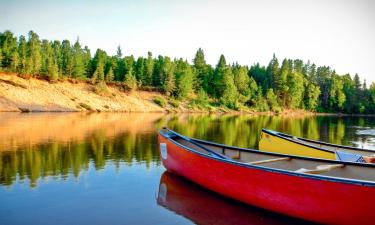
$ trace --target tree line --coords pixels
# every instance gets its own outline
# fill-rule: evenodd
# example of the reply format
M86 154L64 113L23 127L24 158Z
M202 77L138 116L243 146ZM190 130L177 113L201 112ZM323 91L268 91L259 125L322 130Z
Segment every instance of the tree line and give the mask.
M267 66L263 66L258 63L251 66L227 63L225 57L221 55L216 66L209 65L205 59L204 51L199 48L191 64L185 59L172 59L167 56L160 56L154 57L150 51L146 57L123 56L120 45L117 49L117 55L110 56L104 51L98 48L92 58L90 50L87 46L83 47L78 40L73 44L69 40L57 41L41 40L35 32L30 31L27 38L22 35L16 38L11 31L0 33L0 71L34 75L52 80L67 78L84 79L90 79L97 82L123 82L131 89L137 89L158 90L166 94L169 98L179 100L189 100L202 107L209 107L215 105L237 110L246 109L254 109L260 111L280 111L284 109L305 109L310 111L327 112L358 113L375 113L375 83L367 87L366 81L361 82L357 73L353 78L349 74L339 75L331 68L327 66L318 66L313 63L300 60L285 59L281 61L274 55Z

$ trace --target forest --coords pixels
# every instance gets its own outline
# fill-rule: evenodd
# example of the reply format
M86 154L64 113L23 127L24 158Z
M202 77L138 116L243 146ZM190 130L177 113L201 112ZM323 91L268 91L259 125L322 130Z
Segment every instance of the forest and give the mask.
M22 35L17 37L10 31L5 31L0 34L0 71L16 73L22 75L30 75L52 81L68 79L88 80L102 84L115 83L124 84L130 90L149 90L164 93L167 98L176 102L186 101L208 110L213 106L218 106L235 110L247 110L280 112L286 109L302 109L315 112L340 113L375 113L375 82L368 87L365 80L361 81L359 75L337 74L334 69L327 66L319 66L309 61L305 62L299 59L286 59L280 60L274 55L267 66L257 63L250 66L227 63L224 55L220 56L217 65L213 66L206 62L203 49L199 48L191 62L184 58L172 59L167 56L155 56L149 51L146 56L136 58L132 55L124 56L119 45L116 55L108 55L104 50L98 49L93 55L88 47L80 45L79 38L72 44L69 40L53 41L42 39L35 32L30 31L27 38Z

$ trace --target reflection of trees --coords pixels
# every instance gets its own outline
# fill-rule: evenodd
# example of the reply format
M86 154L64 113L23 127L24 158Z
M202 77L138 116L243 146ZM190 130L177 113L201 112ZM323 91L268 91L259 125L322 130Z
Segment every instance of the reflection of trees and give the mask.
M0 151L0 184L10 185L17 179L22 180L29 179L31 186L35 186L38 180L49 176L66 178L71 173L77 178L81 171L87 171L91 164L98 170L103 169L109 162L119 168L121 163L131 166L135 162L144 164L148 167L153 163L160 164L158 148L156 142L156 130L165 125L174 130L188 136L241 147L252 148L257 148L262 128L276 130L298 136L340 144L350 145L352 140L363 140L367 141L365 137L360 139L352 127L360 125L371 127L375 127L375 121L370 119L354 117L296 117L274 116L224 115L190 114L157 116L149 117L145 114L131 114L127 115L115 114L115 118L103 120L104 126L100 127L98 122L104 116L90 115L77 126L72 129L74 133L83 132L82 137L78 139L65 128L63 135L64 139L59 138L58 134L47 143L39 144L22 145L16 151ZM34 134L37 140L42 140L43 134ZM90 129L84 126L85 122L92 125ZM94 119L95 123L87 122L88 119ZM56 128L63 127L59 124Z
M260 136L261 129L265 128L279 131L297 136L339 144L351 145L350 140L354 139L352 126L360 124L364 125L363 118L343 117L332 117L324 116L316 117L312 116L302 117L274 116L260 116L238 115L185 115L181 116L172 116L163 118L159 123L159 127L166 125L170 128L189 136L221 143L243 147L252 148L257 148Z
M110 162L119 168L120 162L126 162L127 165L131 165L133 161L144 163L148 168L153 161L160 165L158 150L156 146L154 134L136 134L128 132L122 133L112 138L107 138L100 130L85 138L85 141L62 143L55 142L27 147L9 152L0 152L0 184L11 185L17 177L22 181L26 178L30 180L30 185L35 186L39 178L44 178L48 176L58 176L65 178L71 173L77 178L81 171L87 171L91 162L97 170L105 168L106 163Z

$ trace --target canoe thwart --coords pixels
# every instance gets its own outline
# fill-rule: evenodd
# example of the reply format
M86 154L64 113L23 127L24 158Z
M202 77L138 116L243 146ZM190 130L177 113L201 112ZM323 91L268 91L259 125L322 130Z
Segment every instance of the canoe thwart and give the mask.
M302 168L295 171L296 172L304 173L317 174L330 171L331 170L336 168L340 168L344 167L344 164L335 164L331 165L319 165L315 168L317 169L308 169Z
M290 160L292 158L288 157L284 157L280 158L276 158L264 160L261 160L252 162L248 162L245 164L255 165L267 163L273 162L282 161Z

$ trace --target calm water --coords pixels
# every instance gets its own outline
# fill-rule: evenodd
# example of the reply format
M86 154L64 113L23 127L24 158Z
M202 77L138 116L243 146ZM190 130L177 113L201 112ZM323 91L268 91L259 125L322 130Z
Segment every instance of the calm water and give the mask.
M241 224L279 224L304 223L239 203L219 196L165 171L160 162L156 140L157 130L165 125L186 135L194 137L242 147L256 148L261 128L267 128L284 132L299 136L340 144L371 148L375 149L375 117L305 117L205 115L121 114L106 114L102 113L86 114L49 114L45 113L33 114L0 113L0 224L91 224Z

